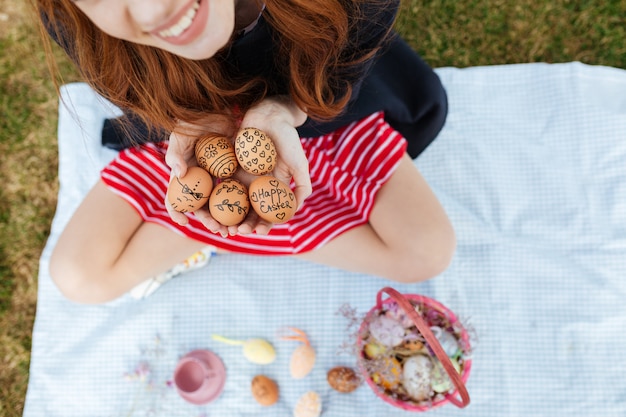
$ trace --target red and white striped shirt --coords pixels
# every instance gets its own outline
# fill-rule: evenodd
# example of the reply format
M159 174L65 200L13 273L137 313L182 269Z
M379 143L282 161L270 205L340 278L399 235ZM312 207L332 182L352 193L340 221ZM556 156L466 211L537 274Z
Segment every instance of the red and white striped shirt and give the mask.
M308 159L312 184L312 193L305 201L293 218L286 223L274 225L268 235L249 234L224 237L208 231L193 214L189 214L189 223L182 227L171 220L164 203L170 176L170 169L165 162L166 142L158 144L147 144L125 150L101 172L101 178L115 192L131 204L145 221L159 224L191 238L227 251L252 254L277 255L292 254L314 250L347 230L366 223L373 207L376 194L393 173L406 150L406 140L385 122L382 113L378 112L326 135L312 138L302 138L301 142Z

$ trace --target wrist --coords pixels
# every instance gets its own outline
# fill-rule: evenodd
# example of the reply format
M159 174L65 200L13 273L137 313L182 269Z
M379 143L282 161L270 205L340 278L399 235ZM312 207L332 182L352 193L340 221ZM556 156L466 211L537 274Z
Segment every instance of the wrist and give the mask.
M270 98L273 102L279 106L289 120L290 124L294 127L298 127L305 123L308 117L307 113L299 107L297 105L289 96L284 95L282 96L275 96Z

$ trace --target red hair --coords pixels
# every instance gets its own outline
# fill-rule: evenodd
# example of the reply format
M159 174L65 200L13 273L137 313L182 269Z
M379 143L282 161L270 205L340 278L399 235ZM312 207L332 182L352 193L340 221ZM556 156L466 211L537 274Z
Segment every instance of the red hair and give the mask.
M206 60L196 61L183 58L157 48L136 44L111 37L101 31L69 0L34 0L39 13L44 19L42 27L49 32L59 41L76 64L83 78L100 94L119 107L131 110L153 127L172 132L178 120L194 123L208 113L222 114L232 118L235 107L244 111L267 95L268 85L260 78L242 80L231 76L224 65L225 50ZM350 30L359 18L359 0L266 0L265 19L278 35L277 68L284 68L290 96L299 107L307 110L307 114L314 119L330 119L341 112L350 98L351 87L340 75L376 54L376 48L364 51L358 56L346 56L345 52L351 48Z

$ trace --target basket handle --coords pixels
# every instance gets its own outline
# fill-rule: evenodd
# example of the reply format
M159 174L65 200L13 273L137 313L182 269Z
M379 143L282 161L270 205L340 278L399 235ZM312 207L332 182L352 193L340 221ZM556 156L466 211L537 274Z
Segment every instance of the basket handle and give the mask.
M448 375L461 396L461 401L453 395L448 394L446 398L455 405L460 408L466 407L470 403L470 398L467 390L459 374L450 361L447 355L425 321L417 313L414 308L404 296L394 289L386 286L377 293L377 307L382 308L382 292L387 293L407 314L415 324L420 332L425 338L427 342L443 366Z

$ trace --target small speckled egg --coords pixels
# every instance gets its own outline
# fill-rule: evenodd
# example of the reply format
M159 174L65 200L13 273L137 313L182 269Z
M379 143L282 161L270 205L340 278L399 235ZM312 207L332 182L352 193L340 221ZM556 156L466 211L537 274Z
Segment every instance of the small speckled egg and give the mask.
M402 384L410 397L417 401L423 401L429 398L431 390L431 377L433 369L433 364L431 360L424 355L415 355L406 360L403 367Z
M371 335L382 344L388 347L394 347L402 343L405 334L405 330L401 323L394 319L384 316L378 316L369 324L369 328Z
M361 382L355 371L351 368L343 366L337 366L328 371L327 376L327 381L332 388L341 393L349 393L357 389Z
M215 186L209 198L209 210L212 217L224 226L229 226L236 225L242 222L248 213L250 208L247 188L240 182L234 179L226 179Z
M249 187L249 196L251 204L256 213L263 219L272 223L282 223L286 222L292 218L296 211L296 201L295 194L291 191L290 187L281 181L274 177L268 176L263 176L254 180Z
M398 360L394 357L385 357L376 361L376 368L380 370L370 375L372 379L376 384L388 389L395 389L400 384L402 375L402 366Z
M195 148L195 154L198 165L206 170L215 177L220 178L227 178L232 176L237 169L238 165L234 147L230 140L223 136L216 134L208 134L198 139Z
M313 391L309 391L302 396L298 401L295 406L293 415L296 417L317 417L321 414L322 408L321 400L318 394Z
M248 127L240 130L236 136L235 141L235 151L237 159L241 167L246 171L255 175L264 175L272 171L275 167L277 154L275 146L272 140L265 133L258 129Z
M263 375L256 375L251 382L251 391L254 398L261 406L270 406L276 403L279 398L279 388L275 381Z
M302 379L312 371L316 360L316 353L312 346L308 344L303 344L295 349L291 355L290 364L290 370L291 376L295 379Z
M168 187L168 200L174 210L181 212L193 212L205 205L208 201L213 185L213 180L209 173L200 167L189 167L183 178L176 177L172 178Z

